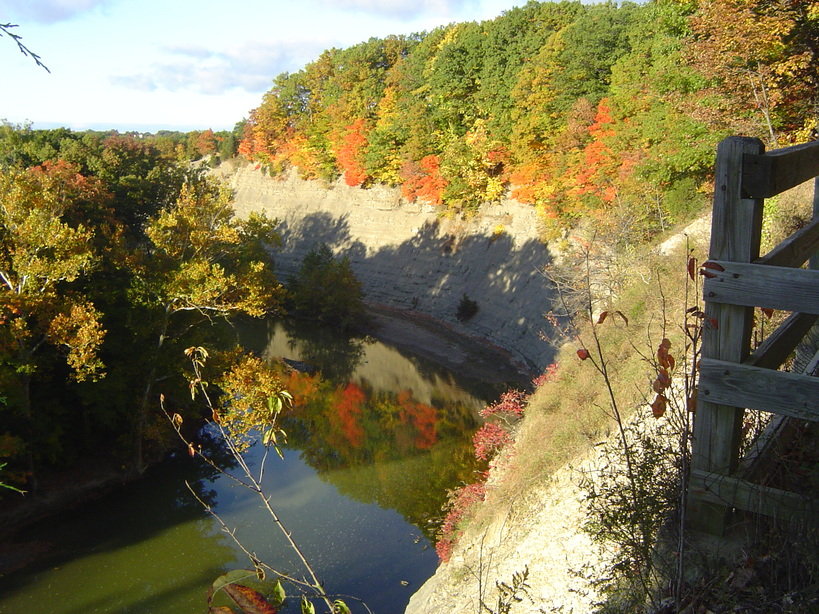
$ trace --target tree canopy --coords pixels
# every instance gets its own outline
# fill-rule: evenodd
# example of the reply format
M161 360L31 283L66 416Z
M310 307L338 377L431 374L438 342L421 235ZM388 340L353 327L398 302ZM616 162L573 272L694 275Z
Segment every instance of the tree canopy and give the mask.
M294 167L303 177L332 181L341 176L348 185L365 187L374 182L401 187L404 196L462 212L509 194L538 208L556 231L590 217L601 223L628 224L644 236L686 217L707 182L715 144L730 131L761 137L771 145L803 141L816 125L817 83L817 10L810 0L763 2L759 0L655 0L645 3L531 2L488 21L453 24L413 36L373 39L347 49L329 49L297 73L280 75L248 119L239 152L277 174Z

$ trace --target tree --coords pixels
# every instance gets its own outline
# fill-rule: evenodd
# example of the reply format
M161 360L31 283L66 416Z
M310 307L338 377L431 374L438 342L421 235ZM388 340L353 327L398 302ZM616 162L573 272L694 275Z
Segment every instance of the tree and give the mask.
M95 179L82 176L66 162L26 170L0 169L0 311L0 360L13 371L6 375L17 383L4 411L11 411L25 437L27 462L32 488L36 490L35 449L39 444L42 421L32 400L31 387L41 365L40 358L48 346L62 350L72 379L79 381L100 377L103 366L97 355L104 333L97 310L87 297L76 289L79 283L96 265L98 257L93 248L93 230L80 223L69 224L72 211L84 198L95 199L106 197Z
M325 324L338 326L343 329L347 329L359 323L364 313L361 283L353 274L348 258L336 259L326 244L321 244L306 255L298 272L290 281L289 286L294 311L300 315L315 319Z
M183 329L173 328L182 314L194 314L207 319L241 313L256 317L275 311L281 305L283 290L273 274L269 257L265 249L278 243L275 222L262 215L252 215L246 220L235 220L229 191L212 179L202 178L199 182L184 184L176 201L149 221L146 229L147 243L139 256L132 289L134 300L150 314L148 336L153 338L153 354L149 357L142 399L134 419L134 469L141 472L144 467L143 442L150 411L156 401L152 395L166 351L173 353L167 346L180 339L192 322L186 321Z
M769 141L776 145L780 130L787 132L804 128L809 121L815 122L816 107L819 99L819 18L815 2L811 0L702 0L691 20L693 38L688 51L691 64L714 83L730 101L730 108L722 109L718 116L724 121L736 112L737 102L745 112L753 112Z

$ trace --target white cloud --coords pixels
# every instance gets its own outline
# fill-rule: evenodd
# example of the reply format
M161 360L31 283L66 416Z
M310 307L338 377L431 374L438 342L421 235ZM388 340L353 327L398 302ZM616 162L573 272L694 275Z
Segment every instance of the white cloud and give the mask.
M71 19L81 14L90 12L111 2L111 0L0 0L0 19L4 21L11 20L30 21L44 23L54 23Z
M449 16L456 14L466 5L475 4L477 0L318 0L322 4L337 9L347 9L358 10L366 13L405 17L418 17L431 14Z
M171 91L187 91L211 95L219 95L233 89L243 90L250 93L261 93L269 89L274 78L283 72L295 70L306 62L318 55L323 46L312 43L291 43L284 45L262 44L245 44L231 50L217 51L201 47L186 46L166 49L170 55L168 61L151 66L147 73L118 75L110 79L113 84L142 91L154 91L160 89Z

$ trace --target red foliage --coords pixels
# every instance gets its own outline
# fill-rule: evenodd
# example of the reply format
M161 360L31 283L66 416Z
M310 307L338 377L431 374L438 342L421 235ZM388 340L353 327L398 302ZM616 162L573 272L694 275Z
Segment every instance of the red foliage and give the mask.
M458 525L472 506L485 499L485 485L482 481L464 486L451 492L446 506L447 512L440 531L440 537L436 544L436 551L441 561L445 562L449 560L455 542L460 532Z
M513 389L501 394L499 402L489 405L480 412L482 417L486 418L495 415L501 415L505 414L510 416L519 417L523 415L528 398L524 391Z
M344 176L345 183L350 186L356 186L360 185L369 178L363 163L363 154L368 144L368 139L366 133L366 124L364 119L360 118L347 127L340 146L336 152L337 163Z
M493 423L485 423L473 436L473 442L476 458L480 460L488 460L494 456L501 448L512 441L511 435L500 425Z
M362 413L361 407L366 398L364 391L354 383L348 383L346 387L339 393L338 398L335 404L336 415L339 419L341 428L344 435L349 444L353 447L360 447L364 440L364 431L357 419Z
M419 449L430 449L437 441L437 428L438 416L437 411L434 407L414 401L409 391L401 391L397 398L400 409L399 418L404 424L411 423L417 432L414 442L415 447Z
M403 165L400 174L403 181L402 186L402 195L409 200L421 199L437 206L443 203L443 191L447 185L447 180L440 175L440 161L437 155L427 155L418 162L408 162Z
M534 378L531 382L537 387L554 380L557 374L558 368L558 363L553 363L548 365L542 374Z

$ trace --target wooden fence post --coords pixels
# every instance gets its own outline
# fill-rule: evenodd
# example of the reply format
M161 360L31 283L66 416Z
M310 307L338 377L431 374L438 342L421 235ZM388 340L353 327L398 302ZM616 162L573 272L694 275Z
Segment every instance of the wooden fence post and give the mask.
M744 154L764 154L764 146L760 140L741 137L729 137L718 145L715 173L715 189L709 259L748 263L759 257L761 234L763 199L745 199L742 190L742 167ZM692 470L729 475L734 472L738 465L741 426L744 409L709 402L708 397L700 394L694 424L692 451ZM741 363L749 354L754 308L710 302L708 296L704 296L706 317L703 335L702 357ZM693 491L689 496L688 516L691 528L717 535L724 533L729 507L701 501Z

